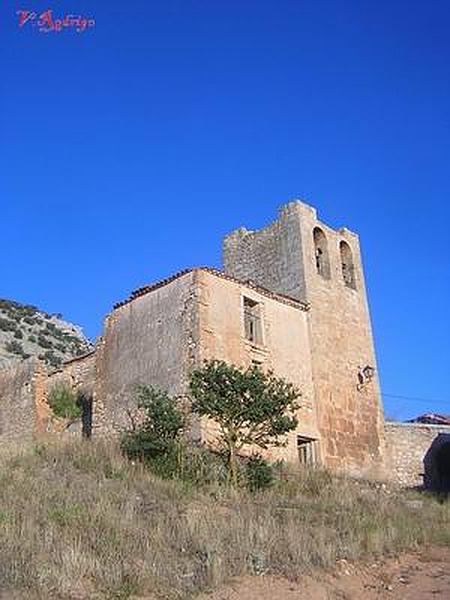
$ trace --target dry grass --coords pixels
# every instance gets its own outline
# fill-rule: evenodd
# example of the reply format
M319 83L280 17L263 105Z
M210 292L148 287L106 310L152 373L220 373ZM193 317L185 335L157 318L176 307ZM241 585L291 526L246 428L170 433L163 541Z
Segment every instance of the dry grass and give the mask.
M317 471L306 473L269 491L251 496L244 492L238 495L217 488L199 492L177 483L159 480L139 465L130 464L113 444L71 442L47 445L4 459L0 468L0 583L8 595L19 590L23 598L127 598L134 594L152 593L161 598L186 598L239 574L273 572L293 577L308 568L333 566L339 558L354 559L397 552L429 543L450 543L450 506L421 495L419 503L409 501L420 497L404 492L398 493L365 483L339 478Z

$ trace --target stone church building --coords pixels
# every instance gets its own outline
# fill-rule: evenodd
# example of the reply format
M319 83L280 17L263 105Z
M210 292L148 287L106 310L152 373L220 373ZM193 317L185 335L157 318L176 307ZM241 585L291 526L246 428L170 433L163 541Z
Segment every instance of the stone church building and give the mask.
M282 458L296 464L315 464L352 475L391 479L403 485L418 485L447 476L449 470L450 427L385 424L358 236L345 228L334 230L318 220L315 209L300 201L293 201L281 207L277 220L257 232L241 228L227 235L223 243L223 272L210 268L193 268L137 290L126 300L116 305L105 321L104 330L94 353L68 362L42 384L42 366L36 365L30 380L23 404L32 416L34 432L48 429L45 410L45 390L63 380L91 394L93 411L89 418L89 431L94 436L112 435L128 427L135 405L136 384L147 384L165 389L172 395L186 395L190 369L205 359L218 359L241 366L256 365L294 383L302 392L297 431L289 433L286 447L271 451L271 458ZM13 400L10 391L14 388L17 398L17 372L0 371L0 390L5 390L0 403L0 423L4 407ZM211 423L193 422L192 435L197 441L208 442L211 437ZM19 423L32 422L23 417Z

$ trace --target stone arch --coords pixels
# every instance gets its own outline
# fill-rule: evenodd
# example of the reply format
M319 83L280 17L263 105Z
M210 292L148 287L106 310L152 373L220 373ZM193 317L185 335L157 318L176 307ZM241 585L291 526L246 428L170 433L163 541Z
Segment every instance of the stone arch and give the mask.
M353 258L352 250L347 242L342 239L339 245L342 276L344 282L346 286L356 290L355 274Z
M315 227L313 231L314 252L316 269L317 273L326 279L330 279L330 268L327 239L325 235L321 228Z
M450 433L440 433L434 440L424 458L424 487L439 492L450 492Z

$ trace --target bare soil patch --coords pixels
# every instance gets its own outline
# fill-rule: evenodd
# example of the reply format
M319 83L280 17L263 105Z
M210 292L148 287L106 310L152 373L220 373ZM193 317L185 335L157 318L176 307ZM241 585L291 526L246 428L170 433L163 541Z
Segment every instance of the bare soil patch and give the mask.
M281 578L271 576L243 577L220 589L209 594L203 593L198 600L378 600L382 599L403 600L417 600L446 599L450 598L450 548L430 548L420 553L402 555L398 558L357 565L341 560L335 572L321 572L317 574L303 577L294 582Z

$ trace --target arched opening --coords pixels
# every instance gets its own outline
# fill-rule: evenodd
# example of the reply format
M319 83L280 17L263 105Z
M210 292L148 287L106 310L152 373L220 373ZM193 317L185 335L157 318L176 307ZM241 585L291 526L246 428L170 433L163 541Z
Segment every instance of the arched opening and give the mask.
M450 433L440 433L433 441L424 458L424 487L437 492L450 492Z
M346 242L342 240L339 245L340 251L341 264L342 274L343 280L346 286L351 288L356 289L354 266L352 252L350 247Z
M450 492L450 442L446 442L448 443L443 444L436 454L435 462L435 466L436 488L440 491Z
M331 278L330 277L330 269L327 242L325 235L320 228L316 227L313 231L313 235L314 247L316 270L318 274L327 279Z

